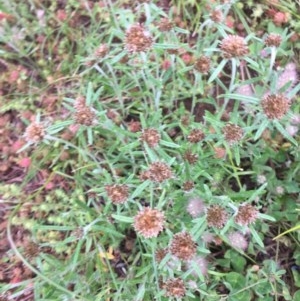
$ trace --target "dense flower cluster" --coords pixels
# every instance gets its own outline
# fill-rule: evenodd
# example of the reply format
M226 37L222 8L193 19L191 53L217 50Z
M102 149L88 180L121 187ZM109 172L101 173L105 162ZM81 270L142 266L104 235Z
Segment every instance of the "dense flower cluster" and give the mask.
M146 238L157 237L159 233L163 230L164 221L165 221L164 213L156 209L152 209L148 207L146 208L145 208L137 214L134 218L134 227L135 231Z
M36 122L33 122L26 128L25 133L25 139L29 142L35 143L40 141L44 138L45 132L44 126L40 123Z
M207 74L209 72L211 64L210 58L206 56L200 56L196 61L194 65L195 70L199 71L200 73Z
M236 142L240 141L243 136L243 129L240 127L236 125L228 123L228 124L225 125L222 130L223 131L225 140L230 144L236 143Z
M193 240L190 234L186 232L182 232L174 235L172 240L171 241L169 249L172 255L173 255L180 259L185 260L191 260L196 254L196 248L197 250L196 244Z
M141 135L140 139L146 143L149 147L153 148L157 146L160 140L160 136L159 132L155 129L151 128L147 129L144 129Z
M274 94L272 95L268 95L263 98L261 102L261 105L266 116L270 119L281 119L288 111L290 106L290 102L288 98L281 94Z
M277 47L279 47L281 43L282 39L280 35L272 33L273 34L268 35L265 39L265 44L270 47L272 46Z
M193 189L195 185L193 181L187 181L183 183L183 185L182 189L187 192L192 190Z
M258 214L258 210L250 204L245 204L240 206L239 206L237 214L235 217L235 222L238 224L243 225L247 225L254 222L257 218Z
M128 198L128 186L124 185L117 184L114 184L110 185L106 185L105 188L107 194L110 200L115 204L121 204L125 202Z
M199 197L196 197L189 199L187 207L187 211L193 218L197 218L198 217L202 214L204 213L205 209L205 205L202 199L198 198Z
M207 215L207 220L208 226L219 228L222 228L225 224L227 222L228 218L227 211L226 213L225 209L218 205L214 205L208 208L206 213Z
M166 296L168 297L172 297L181 298L185 296L186 290L183 280L179 278L173 278L175 279L170 279L165 282L164 284L166 292Z
M244 252L247 249L248 245L248 243L245 237L239 232L235 231L228 234L228 238L229 242L234 248L243 250Z
M96 115L93 109L85 104L85 98L83 97L79 97L76 99L75 106L74 104L75 110L74 119L76 123L82 125L89 126L93 125L96 121Z
M197 129L193 129L190 133L187 138L189 142L193 143L197 143L204 139L205 136L203 132L201 131L203 130Z
M183 157L185 161L186 160L189 164L195 164L198 160L198 155L194 153L190 150L188 150L184 153Z
M242 57L248 54L249 50L246 42L244 38L240 36L234 35L229 35L226 37L221 41L220 48L222 50L224 58L233 58Z
M151 180L151 181L160 183L166 180L171 178L173 175L171 170L169 166L166 164L162 162L155 162L150 165L149 169L143 172L142 172L140 176L141 180Z
M150 33L145 30L143 26L139 24L135 24L130 27L126 32L125 43L125 47L128 52L144 52L150 49L153 43L153 39L150 34Z

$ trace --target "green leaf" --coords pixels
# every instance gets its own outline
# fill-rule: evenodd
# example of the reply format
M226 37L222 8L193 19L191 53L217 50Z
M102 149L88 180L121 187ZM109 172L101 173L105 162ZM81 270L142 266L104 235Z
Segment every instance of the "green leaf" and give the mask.
M112 214L113 219L117 220L118 221L126 223L130 223L132 224L134 220L133 217L129 217L115 214Z

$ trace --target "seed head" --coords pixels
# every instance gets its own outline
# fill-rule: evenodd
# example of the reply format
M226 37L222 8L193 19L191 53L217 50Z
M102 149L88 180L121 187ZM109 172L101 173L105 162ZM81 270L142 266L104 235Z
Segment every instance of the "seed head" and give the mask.
M234 248L243 250L244 252L247 249L248 245L248 243L244 236L239 232L235 231L228 234L228 238L229 242Z
M234 35L228 35L228 36L224 38L221 42L220 48L223 52L223 56L228 59L233 58L242 57L248 54L249 50L246 42L244 38L240 36Z
M217 23L220 23L223 19L223 13L218 9L216 9L212 11L211 16L211 20L212 20Z
M168 32L169 31L174 27L174 23L167 18L162 18L158 23L157 25L160 31L164 32Z
M115 204L121 204L126 202L128 198L128 186L124 185L117 184L114 184L110 185L106 185L105 188L107 194L110 200Z
M36 143L42 140L45 134L45 130L43 125L42 124L37 122L33 122L26 128L25 133L25 139L29 142Z
M203 214L205 210L205 206L203 200L199 198L195 197L190 199L189 199L187 207L187 211L193 218L197 218L198 217L202 214Z
M226 141L230 144L236 143L236 142L240 141L243 135L243 130L239 126L232 124L229 123L225 125L222 130Z
M186 181L183 185L183 190L187 192L192 190L194 187L194 182L192 181Z
M166 296L169 297L181 298L185 296L186 290L183 280L179 278L173 278L175 279L170 279L165 282L164 284L166 292Z
M159 233L163 230L163 225L165 220L164 215L164 213L156 209L152 209L148 207L147 207L140 211L134 218L134 227L135 231L146 238L157 237Z
M210 58L206 56L201 56L201 57L197 59L194 65L194 68L201 73L206 74L209 72L211 64Z
M166 248L162 248L164 249L157 249L155 253L155 259L157 263L160 263L164 258L167 254L168 253L168 249Z
M147 129L144 129L141 135L140 139L146 143L147 143L150 148L153 148L157 146L160 140L160 136L159 132L155 129L151 128Z
M190 133L187 138L189 142L194 143L200 142L200 141L204 139L205 136L203 132L199 129L193 129Z
M265 38L265 44L269 47L273 47L271 46L278 47L279 47L281 43L282 39L280 35L279 34L275 34L273 33L269 35Z
M214 205L208 208L207 209L207 220L208 226L212 227L221 228L225 225L228 219L228 217L227 213L224 208L223 208L218 205Z
M184 154L183 156L184 160L186 160L189 164L193 165L194 164L198 161L198 155L194 153L193 154L191 150L187 150Z
M239 205L237 216L236 214L235 218L235 222L243 226L246 226L252 223L257 219L258 215L258 210L250 204Z
M217 159L221 159L225 157L226 155L226 149L219 147L215 147L214 150L215 155L213 156Z
M74 119L77 124L85 125L86 126L90 126L94 124L96 120L96 115L95 113L90 107L86 106L79 106L79 104L76 108L76 111L74 115Z
M196 244L193 240L190 234L186 232L182 232L174 235L172 240L171 241L169 249L172 255L173 255L182 260L191 260L196 254L196 248L197 250Z
M268 95L263 98L261 102L262 107L265 114L269 119L280 119L287 113L290 106L290 102L288 98L281 94L277 94L275 95Z
M109 49L108 45L106 44L102 44L98 47L100 48L97 48L94 54L96 57L101 58L106 57L104 56L108 53Z
M144 27L143 26L139 24L135 24L130 27L126 32L125 43L125 47L128 52L133 52L131 53L138 52L144 52L150 49L153 43L153 39L150 34L149 32L145 31Z
M150 165L149 169L141 173L141 176L140 176L142 180L151 180L151 181L160 183L166 180L171 178L173 175L171 170L169 166L166 164L162 162L155 162Z

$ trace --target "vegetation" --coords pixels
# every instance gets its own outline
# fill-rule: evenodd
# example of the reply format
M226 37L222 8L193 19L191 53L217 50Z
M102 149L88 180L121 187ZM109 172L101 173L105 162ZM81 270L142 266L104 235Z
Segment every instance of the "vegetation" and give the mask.
M300 9L297 1L171 0L144 1L32 0L1 0L0 5L0 94L1 105L0 226L0 300L132 301L165 300L245 301L300 300L300 247L299 243L300 165L299 147L300 104L299 89Z

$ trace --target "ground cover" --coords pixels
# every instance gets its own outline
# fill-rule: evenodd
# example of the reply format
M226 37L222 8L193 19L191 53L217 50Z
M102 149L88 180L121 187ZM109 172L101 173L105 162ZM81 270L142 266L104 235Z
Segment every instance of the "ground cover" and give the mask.
M267 300L300 300L299 205L300 160L299 153L300 102L299 98L300 9L298 1L194 1L170 0L146 1L75 1L1 0L0 5L0 145L1 153L0 176L0 300L136 300Z

